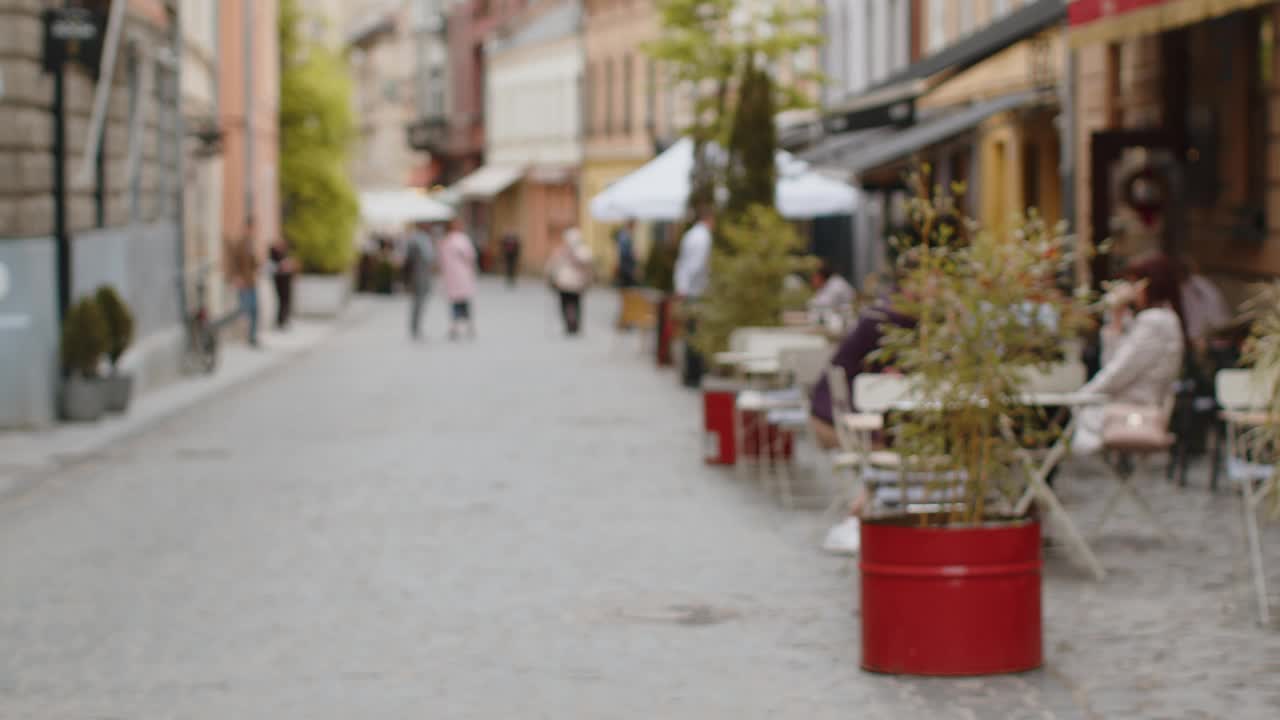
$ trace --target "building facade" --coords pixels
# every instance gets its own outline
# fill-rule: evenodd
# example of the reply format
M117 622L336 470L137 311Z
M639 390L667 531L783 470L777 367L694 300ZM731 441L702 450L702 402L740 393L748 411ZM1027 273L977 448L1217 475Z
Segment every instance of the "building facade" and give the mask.
M581 176L580 224L585 237L601 260L601 267L613 267L616 252L611 234L615 226L594 221L589 212L590 199L604 190L608 185L645 164L677 137L682 108L674 88L665 80L663 67L644 52L644 44L658 37L658 17L653 4L614 0L589 0L584 3L584 158ZM643 241L650 233L638 232L640 254L646 251Z
M223 137L223 175L222 218L225 257L226 245L249 243L259 258L265 257L267 246L281 238L281 210L279 198L279 48L277 28L278 5L276 0L220 0L221 9L219 30L220 64L219 100ZM273 296L264 286L258 291L264 313L269 313Z
M1100 256L1091 269L1095 280L1109 276L1124 257L1155 248L1195 261L1233 297L1241 297L1246 282L1280 274L1280 57L1274 52L1280 5L1252 0L1219 3L1155 0L1119 7L1077 0L1071 4L1071 44L1076 47L1073 79L1078 99L1074 122L1077 200L1075 218L1082 238L1096 245L1109 238L1114 249L1112 256Z
M57 353L61 295L72 301L107 283L116 287L134 311L137 341L124 361L142 387L162 383L175 373L180 333L179 272L182 253L178 166L180 139L176 3L153 0L99 1L79 4L100 13L97 31L115 51L98 55L98 78L75 63L63 69L63 138L55 137L55 77L42 68L42 11L64 5L52 0L40 2L0 2L0 125L7 129L0 137L0 427L39 427L54 421L60 372ZM60 228L56 219L58 174L54 157L58 150L64 152L65 223ZM60 256L67 271L60 283Z
M354 87L353 99L359 136L353 155L352 172L354 183L361 190L398 188L409 185L415 170L426 159L408 146L407 129L417 116L415 71L416 65L415 38L411 25L411 5L403 0L368 0L348 6L346 39Z
M583 157L583 87L582 6L578 0L554 0L533 3L507 26L495 33L486 48L485 107L486 166L513 170L512 182L492 195L493 220L485 237L476 238L483 247L493 247L502 236L515 233L522 241L522 258L526 267L540 268L566 229L578 225L578 176Z
M221 7L219 2L206 0L181 0L178 16L183 35L180 78L181 110L184 121L183 214L185 272L190 279L203 275L204 297L194 297L196 283L192 282L188 291L190 302L201 301L216 318L233 308L233 294L229 291L223 269L222 195L224 191L223 163L218 140L221 113L219 96L220 66L219 30Z

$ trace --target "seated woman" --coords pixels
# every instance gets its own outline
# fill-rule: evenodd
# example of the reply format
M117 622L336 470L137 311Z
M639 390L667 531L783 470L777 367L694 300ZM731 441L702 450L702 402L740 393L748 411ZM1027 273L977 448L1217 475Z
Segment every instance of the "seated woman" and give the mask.
M1176 268L1166 256L1156 255L1130 265L1124 275L1128 281L1109 293L1110 314L1102 331L1102 368L1080 392L1105 396L1109 402L1155 407L1163 406L1169 399L1184 362L1185 335L1180 310L1180 289ZM1095 454L1103 448L1104 409L1101 405L1081 410L1072 450L1079 455Z

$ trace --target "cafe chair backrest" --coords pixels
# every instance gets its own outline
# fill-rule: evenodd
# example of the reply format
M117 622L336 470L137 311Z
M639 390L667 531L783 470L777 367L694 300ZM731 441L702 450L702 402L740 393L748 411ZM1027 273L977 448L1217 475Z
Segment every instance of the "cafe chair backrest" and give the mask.
M1219 406L1226 410L1240 411L1261 410L1268 408L1272 400L1275 383L1274 377L1269 381L1251 369L1224 369L1217 372L1215 379L1215 395Z

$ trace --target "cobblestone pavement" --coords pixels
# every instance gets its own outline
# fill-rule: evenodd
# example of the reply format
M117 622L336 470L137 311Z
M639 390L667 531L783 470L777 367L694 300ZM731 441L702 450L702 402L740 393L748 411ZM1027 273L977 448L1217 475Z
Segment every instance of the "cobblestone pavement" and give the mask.
M1279 717L1280 634L1251 624L1232 496L1146 487L1181 535L1172 547L1153 540L1132 515L1119 517L1098 546L1113 575L1096 585L1055 554L1049 557L1045 590L1047 668L1003 679L921 680L874 676L859 671L853 565L815 550L822 528L815 512L783 511L757 489L701 464L698 400L607 330L614 301L605 293L588 298L589 334L566 341L553 329L551 299L533 285L512 293L487 284L477 302L479 341L455 345L440 341L444 308L434 299L431 341L413 346L403 337L404 306L387 306L305 356L123 445L54 474L33 490L0 505L0 718L52 720L416 718L653 718L670 719ZM1062 481L1069 502L1087 517L1104 485L1072 477Z

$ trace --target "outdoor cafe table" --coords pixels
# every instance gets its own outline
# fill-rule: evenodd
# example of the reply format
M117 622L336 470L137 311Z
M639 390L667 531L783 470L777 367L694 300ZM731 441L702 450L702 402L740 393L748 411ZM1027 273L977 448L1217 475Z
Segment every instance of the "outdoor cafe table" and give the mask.
M1008 422L1002 423L1002 432L1006 438L1019 446L1019 458L1027 477L1027 486L1014 508L1017 515L1025 514L1033 501L1041 501L1050 517L1059 521L1066 536L1065 541L1081 558L1098 581L1105 579L1106 572L1087 541L1048 484L1048 477L1066 455L1078 420L1078 413L1072 412L1071 417L1049 449L1039 450L1023 447L1017 440ZM1108 399L1102 395L1079 393L1028 392L1021 396L1024 405L1047 408L1069 408L1073 410L1088 406L1104 404ZM892 409L904 412L925 409L929 405L917 399L903 398L891 404Z

